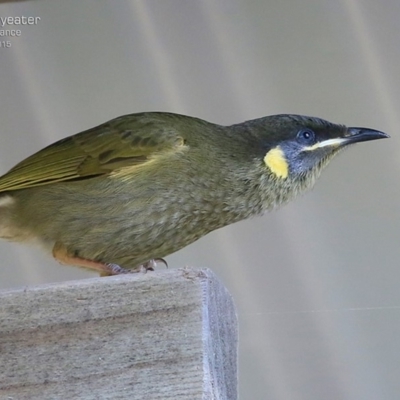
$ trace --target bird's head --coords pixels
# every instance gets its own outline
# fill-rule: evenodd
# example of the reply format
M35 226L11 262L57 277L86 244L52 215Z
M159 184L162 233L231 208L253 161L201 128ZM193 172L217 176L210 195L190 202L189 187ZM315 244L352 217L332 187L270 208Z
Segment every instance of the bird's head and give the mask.
M292 199L299 193L312 187L321 171L338 152L350 144L389 137L386 133L375 130L334 124L318 118L289 114L287 115L274 115L246 122L238 125L239 129L245 129L248 134L245 136L248 144L252 144L250 154L255 165L254 172L258 177L257 186L258 190L257 195L262 197L261 206L262 210L270 209L283 204Z
M268 117L267 129L265 131L265 142L263 163L277 179L284 180L288 178L292 181L300 181L312 176L316 177L324 166L342 149L350 144L389 137L387 134L376 130L356 127L348 127L331 123L322 119L295 115L277 115Z

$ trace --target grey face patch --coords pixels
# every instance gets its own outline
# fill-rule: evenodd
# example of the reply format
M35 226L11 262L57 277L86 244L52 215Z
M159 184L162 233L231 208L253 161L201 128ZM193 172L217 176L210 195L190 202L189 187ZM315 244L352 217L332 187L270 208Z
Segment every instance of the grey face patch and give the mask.
M314 169L319 169L322 165L326 165L329 160L335 156L341 148L338 146L323 146L319 147L317 146L312 150L307 151L308 149L294 141L288 141L281 145L281 146L289 165L290 174L295 178L297 176L301 176Z

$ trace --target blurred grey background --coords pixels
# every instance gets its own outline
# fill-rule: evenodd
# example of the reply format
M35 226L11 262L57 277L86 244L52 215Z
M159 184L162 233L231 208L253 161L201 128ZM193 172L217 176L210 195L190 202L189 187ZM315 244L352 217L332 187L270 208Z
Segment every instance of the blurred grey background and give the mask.
M297 400L309 399L394 400L400 398L400 326L399 215L400 193L398 180L400 143L398 105L400 101L399 65L400 61L400 2L393 0L294 0L276 1L254 0L118 0L38 0L0 4L0 16L40 16L39 24L8 28L21 28L21 37L0 38L11 42L11 48L0 48L0 171L4 173L20 160L54 141L127 113L156 110L193 115L219 124L229 124L276 113L295 113L318 116L334 122L383 130L392 136L390 140L359 144L339 155L325 171L313 191L280 210L215 232L166 259L171 267L194 266L212 268L233 294L238 309L240 325L240 355L239 386L241 399ZM93 277L92 273L60 265L38 249L0 241L0 288L6 288Z

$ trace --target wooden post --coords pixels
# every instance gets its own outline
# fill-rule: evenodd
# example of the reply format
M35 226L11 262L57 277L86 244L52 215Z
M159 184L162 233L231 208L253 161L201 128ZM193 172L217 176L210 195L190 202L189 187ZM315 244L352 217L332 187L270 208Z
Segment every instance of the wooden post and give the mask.
M192 400L216 399L237 400L237 320L232 298L226 289L210 270L186 268L102 278L96 278L15 290L0 291L0 399L126 399L151 400L184 399Z

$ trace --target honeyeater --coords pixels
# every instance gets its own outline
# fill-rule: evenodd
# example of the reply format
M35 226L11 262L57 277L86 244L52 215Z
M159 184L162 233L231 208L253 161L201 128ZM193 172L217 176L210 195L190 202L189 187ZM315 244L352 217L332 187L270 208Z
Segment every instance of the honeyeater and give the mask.
M38 242L50 251L59 262L97 270L103 275L109 275L152 268L156 261L190 244L213 230L264 212L286 203L301 192L312 187L320 172L339 151L350 144L389 137L385 133L375 130L334 124L319 118L288 114L268 116L229 126L222 126L189 116L160 112L146 112L121 116L96 127L55 142L22 161L0 178L0 237L11 241Z

